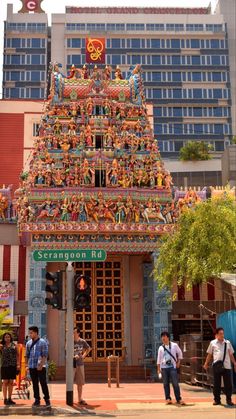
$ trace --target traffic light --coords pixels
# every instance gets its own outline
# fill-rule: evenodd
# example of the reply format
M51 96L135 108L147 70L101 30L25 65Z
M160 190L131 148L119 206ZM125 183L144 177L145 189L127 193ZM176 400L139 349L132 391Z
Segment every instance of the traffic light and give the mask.
M77 309L85 309L90 307L91 303L91 278L88 276L84 275L80 275L76 274L74 278L74 308Z
M45 289L47 293L51 294L50 297L46 297L45 300L45 304L48 305L52 306L52 308L60 310L63 308L63 275L62 271L59 271L55 272L46 272L46 276L47 282Z

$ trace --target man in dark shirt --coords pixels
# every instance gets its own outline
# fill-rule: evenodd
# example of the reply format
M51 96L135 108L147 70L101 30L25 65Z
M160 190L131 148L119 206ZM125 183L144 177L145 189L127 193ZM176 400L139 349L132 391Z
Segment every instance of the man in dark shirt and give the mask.
M78 328L74 328L74 363L75 381L77 385L78 395L78 404L80 405L84 405L88 404L82 399L82 392L83 386L85 383L84 361L84 360L90 351L91 349L87 342L83 339L80 336L80 331Z

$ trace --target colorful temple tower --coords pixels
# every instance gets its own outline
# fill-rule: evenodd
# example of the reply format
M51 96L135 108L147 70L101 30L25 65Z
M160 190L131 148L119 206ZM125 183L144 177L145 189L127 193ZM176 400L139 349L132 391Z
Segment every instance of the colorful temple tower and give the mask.
M75 313L75 323L80 327L93 349L91 356L93 362L104 360L110 354L118 355L129 364L138 364L138 359L143 358L149 349L154 357L155 347L155 338L151 347L145 346L153 332L149 326L151 307L154 303L156 289L149 275L152 269L152 255L157 252L161 234L171 231L179 212L172 198L172 182L170 174L164 167L147 113L140 66L131 67L128 79L124 80L119 66L113 73L111 67L99 68L95 66L89 69L85 64L81 69L72 66L68 77L61 74L59 63L52 63L50 71L50 93L43 112L39 134L35 143L28 173L22 173L17 205L19 231L22 243L34 249L105 249L108 255L105 262L75 262L76 273L85 273L91 277L92 298L90 310ZM166 327L168 324L168 308L163 302L166 313Z

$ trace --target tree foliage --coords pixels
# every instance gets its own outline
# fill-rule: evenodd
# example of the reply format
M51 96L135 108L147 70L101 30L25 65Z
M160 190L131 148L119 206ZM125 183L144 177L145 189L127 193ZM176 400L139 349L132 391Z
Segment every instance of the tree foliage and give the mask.
M211 151L211 146L208 144L202 141L188 141L187 144L180 149L180 160L187 161L192 161L207 160L211 159L211 155L209 153L210 149Z
M174 281L179 285L185 284L186 288L191 288L193 284L206 282L210 277L219 277L222 272L229 272L236 263L236 203L228 198L222 199L213 199L202 202L193 209L189 209L181 215L173 233L164 237L159 256L155 264L153 274L158 283L161 288L166 287L171 289Z

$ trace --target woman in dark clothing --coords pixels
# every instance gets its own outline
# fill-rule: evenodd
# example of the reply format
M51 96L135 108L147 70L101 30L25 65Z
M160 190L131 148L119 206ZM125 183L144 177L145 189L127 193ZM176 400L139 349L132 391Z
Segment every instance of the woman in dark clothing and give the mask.
M11 334L7 332L3 335L1 344L0 345L0 349L2 356L1 376L2 380L2 388L4 400L4 405L13 405L16 403L11 399L13 388L13 384L17 374L17 370L21 369L20 368L19 361L19 355L17 345L14 344L13 339Z

